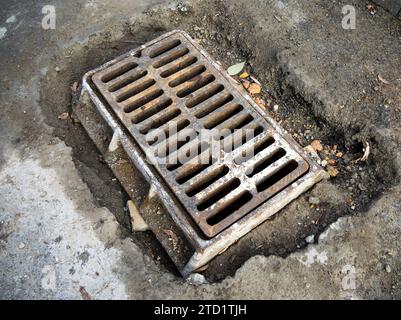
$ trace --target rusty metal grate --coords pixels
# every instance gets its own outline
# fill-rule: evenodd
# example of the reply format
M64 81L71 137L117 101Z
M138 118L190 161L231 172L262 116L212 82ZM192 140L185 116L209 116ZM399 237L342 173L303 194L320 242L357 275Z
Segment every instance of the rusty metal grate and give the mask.
M154 163L158 172L174 193L188 213L207 237L212 238L297 180L309 170L308 162L254 107L239 88L227 78L223 76L214 63L193 42L188 36L181 32L174 32L169 36L149 46L145 45L125 58L93 74L92 79L96 87L142 149L160 160ZM211 144L200 139L200 132L205 129L214 130L213 139L219 142L220 152L212 152ZM159 141L150 133L156 129L165 134L163 141ZM254 153L249 156L244 152L251 149ZM250 130L254 135L249 138L246 134ZM185 156L194 151L195 156Z

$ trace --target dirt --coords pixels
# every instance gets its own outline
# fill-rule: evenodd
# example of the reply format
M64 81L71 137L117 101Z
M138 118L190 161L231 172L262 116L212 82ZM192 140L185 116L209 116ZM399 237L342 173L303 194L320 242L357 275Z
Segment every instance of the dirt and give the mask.
M173 7L169 10L153 9L146 12L131 24L110 26L105 31L92 35L85 47L78 44L63 48L49 63L47 75L42 78L40 91L42 108L48 125L54 128L53 133L72 148L74 161L81 176L93 194L98 206L105 206L112 212L127 231L123 236L129 236L147 253L156 251L162 265L172 272L176 272L170 261L150 232L133 235L129 230L130 226L126 205L128 197L117 181L113 181L113 173L102 160L99 153L80 124L70 119L60 120L59 115L72 110L73 97L71 93L71 84L80 80L85 72L167 31L178 28L186 31L203 46L218 61L226 67L241 61L247 61L246 70L261 82L263 91L260 97L270 102L266 112L280 123L303 147L318 139L326 149L320 153L321 158L334 159L338 176L320 184L285 208L270 221L262 225L246 236L231 248L211 262L204 274L211 281L217 281L233 274L246 260L255 255L274 255L285 257L292 252L307 245L306 237L313 235L317 236L330 224L342 216L365 212L371 203L398 181L393 179L395 170L389 163L390 156L373 137L363 133L353 124L346 124L340 112L335 119L317 112L312 105L316 101L307 101L300 91L288 83L286 73L277 60L278 50L273 46L262 51L255 42L263 33L249 37L256 29L246 13L227 10L221 1ZM365 142L369 142L372 152L367 162L354 162L363 155L363 147ZM312 196L319 197L319 205L310 204L308 199ZM341 158L332 153L333 148L342 153ZM278 110L274 110L274 105L278 105Z

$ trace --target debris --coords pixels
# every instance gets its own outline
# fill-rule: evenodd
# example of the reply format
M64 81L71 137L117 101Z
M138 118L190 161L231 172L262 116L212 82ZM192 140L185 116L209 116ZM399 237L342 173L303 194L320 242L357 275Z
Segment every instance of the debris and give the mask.
M308 200L310 204L317 205L320 203L320 199L317 197L310 196Z
M385 79L379 74L378 76L378 80L383 83L387 85L388 85L391 83Z
M250 76L249 73L245 72L242 73L242 75L241 73L239 77L242 79L245 79L249 77Z
M332 159L327 159L327 163L332 166L336 166L337 165L336 160Z
M255 83L251 83L248 88L248 92L251 94L259 94L261 91L261 86L259 84Z
M149 228L145 221L143 219L139 212L138 208L136 206L133 202L134 201L129 200L127 203L131 219L132 230L136 232L141 232L149 230Z
M277 112L279 108L279 105L275 104L273 107L274 112Z
M241 62L231 66L227 69L228 74L231 76L239 74L243 69L245 65L245 62Z
M385 269L387 273L391 273L392 270L390 265L386 265L385 268Z
M193 273L185 280L189 283L193 285L199 285L207 283L207 282L204 276L198 273Z
M253 82L257 84L261 87L262 86L260 82L253 76L251 74L250 78Z
M174 232L170 230L166 229L163 229L163 232L169 236L169 240L171 240L174 248L175 251L178 243L178 239Z
M306 236L305 240L308 244L309 242L309 244L314 243L314 237L316 236L313 235L311 235L307 237Z
M67 112L65 112L61 114L58 116L59 121L60 120L67 120L69 117L69 113Z
M369 156L370 152L370 146L368 142L366 142L366 145L364 149L364 155L360 158L356 160L355 159L355 163L358 163L360 161L366 162Z
M340 158L344 155L343 152L337 152L336 155L336 157Z
M274 15L274 18L279 22L283 21L282 20L279 16Z
M86 291L85 287L82 286L81 285L79 290L83 300L92 300L92 298L88 292Z
M371 15L375 15L377 12L377 11L376 7L372 4L368 4L367 7L367 8Z
M339 173L337 169L332 166L329 165L327 168L327 172L329 173L330 177L336 177L338 174Z
M73 95L75 95L77 91L78 87L78 82L76 81L75 80L71 86L71 91Z
M209 265L207 264L197 269L196 272L202 272L208 269Z
M62 70L57 66L56 65L55 70L56 72L60 72Z
M315 140L310 143L312 144L310 144L315 151L322 151L323 149L323 147L320 140Z
M22 242L21 242L18 247L20 250L21 248L21 250L25 248L25 244Z
M261 108L266 109L266 102L262 99L257 97L256 99L255 97L255 101Z
M322 160L321 162L321 166L324 167L326 167L328 163L326 160Z

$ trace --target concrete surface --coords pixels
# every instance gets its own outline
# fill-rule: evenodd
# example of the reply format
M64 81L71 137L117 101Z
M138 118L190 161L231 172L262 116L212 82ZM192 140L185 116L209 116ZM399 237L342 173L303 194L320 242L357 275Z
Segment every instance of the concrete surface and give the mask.
M400 22L382 9L372 18L365 10L365 1L350 1L357 7L357 29L346 33L341 28L341 8L346 1L256 1L205 2L191 1L185 4L138 1L53 1L58 13L56 30L41 30L43 1L8 1L4 2L0 15L1 92L0 152L0 299L83 299L89 296L94 299L255 298L303 298L332 299L401 298L400 228L401 224L400 152L401 68ZM212 284L193 285L185 282L146 252L124 228L124 218L120 216L124 206L112 195L121 191L105 168L88 158L96 158L96 151L80 127L68 125L57 118L71 103L70 85L79 75L157 33L179 27L199 36L201 42L222 43L221 52L229 42L233 49L231 58L219 52L218 46L205 47L228 64L238 57L245 56L261 81L271 84L272 94L292 91L304 101L312 120L319 120L336 128L345 145L353 140L370 141L373 146L368 171L373 180L368 180L369 192L377 188L377 195L365 198L360 192L361 204L355 212L320 226L314 243L297 247L299 241L289 244L284 258L275 255L250 257L234 275ZM350 174L344 173L337 181L322 184L311 192L344 204ZM282 211L276 223L281 227L311 220L303 198ZM291 100L287 98L288 107L280 105L284 125L292 133L291 114L298 118L298 110L291 110ZM193 26L201 24L205 16L214 22L196 31ZM259 236L249 236L249 243L266 235L259 229ZM337 218L339 214L328 205L327 214ZM226 255L215 263L228 262ZM389 83L378 81L378 73Z

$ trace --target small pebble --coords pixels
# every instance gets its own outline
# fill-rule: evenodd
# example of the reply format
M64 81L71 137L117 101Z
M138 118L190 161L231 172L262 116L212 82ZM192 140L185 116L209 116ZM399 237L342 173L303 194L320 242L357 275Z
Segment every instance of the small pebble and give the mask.
M55 67L55 71L58 72L60 71L60 68L59 67Z
M276 113L278 111L279 107L277 104L273 106L273 109Z
M387 273L391 273L392 269L391 271L391 266L390 265L386 265L385 269Z
M25 244L22 242L21 242L18 247L20 249L24 249L25 248Z
M326 167L328 163L327 162L326 160L322 160L321 162L321 166L324 167Z
M314 242L314 235L311 235L305 238L305 240L306 242L310 244Z
M316 197L311 196L308 200L310 204L318 205L320 203L320 199Z

